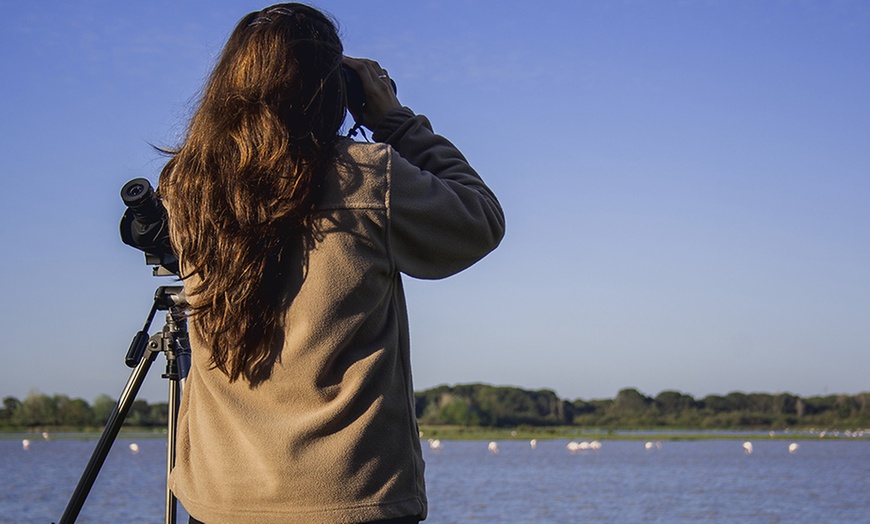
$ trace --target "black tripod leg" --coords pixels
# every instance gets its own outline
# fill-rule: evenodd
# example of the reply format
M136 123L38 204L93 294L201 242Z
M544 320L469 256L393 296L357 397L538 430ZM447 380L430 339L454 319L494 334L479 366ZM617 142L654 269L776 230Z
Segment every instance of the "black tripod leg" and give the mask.
M167 451L165 501L165 524L177 524L177 500L170 486L170 475L175 465L178 415L183 386L190 368L190 353L185 307L180 305L170 305L166 318L166 324L163 330L163 341L169 345L163 349L167 359L166 373L162 377L169 379L167 430Z
M139 363L132 373L119 399L118 403L109 418L102 435L68 504L64 513L59 522L63 524L74 523L89 493L129 411L152 363L157 353L147 349Z
M167 372L164 376L169 378L167 439L165 503L165 511L164 520L165 524L175 524L177 520L177 500L170 487L169 476L175 464L175 453L177 430L178 407L180 399L180 380L177 362L174 352L172 357L167 359Z

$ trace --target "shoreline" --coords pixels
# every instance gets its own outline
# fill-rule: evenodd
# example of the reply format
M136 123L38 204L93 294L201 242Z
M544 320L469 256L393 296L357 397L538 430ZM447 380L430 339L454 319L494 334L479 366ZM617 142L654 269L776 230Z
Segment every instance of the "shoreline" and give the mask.
M512 440L519 441L535 439L540 441L559 440L662 441L739 440L759 439L772 440L870 440L870 429L798 429L774 430L742 429L738 430L637 428L631 429L616 429L561 427L484 428L451 426L424 426L420 425L420 440L435 439L449 441ZM98 440L102 434L102 428L41 428L32 430L16 430L0 431L0 440L14 440L29 439L33 441L72 440ZM166 438L167 428L129 428L121 430L116 439L121 440L134 438L143 439Z

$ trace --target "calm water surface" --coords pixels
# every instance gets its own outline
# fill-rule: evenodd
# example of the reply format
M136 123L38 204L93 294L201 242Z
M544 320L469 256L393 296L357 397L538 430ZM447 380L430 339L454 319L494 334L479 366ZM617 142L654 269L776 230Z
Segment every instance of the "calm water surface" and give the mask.
M429 523L569 523L573 522L754 523L870 522L870 440L800 440L798 452L789 454L787 441L757 438L751 456L744 453L740 440L664 441L660 449L646 450L643 442L602 440L601 450L569 453L566 440L541 441L535 450L525 441L500 441L497 455L487 451L487 441L445 441L438 452L425 448L430 509ZM0 440L0 523L47 523L59 520L95 445L95 441L33 439L31 447L25 452L20 440ZM77 521L84 523L163 523L163 494L165 479L165 441L153 439L136 440L140 451L134 455L129 449L130 439L117 440ZM186 522L187 514L179 510L179 522Z

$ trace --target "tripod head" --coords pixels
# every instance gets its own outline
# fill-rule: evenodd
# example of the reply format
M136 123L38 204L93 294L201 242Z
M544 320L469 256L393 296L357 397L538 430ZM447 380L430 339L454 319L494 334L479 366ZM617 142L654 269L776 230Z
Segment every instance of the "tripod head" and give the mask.
M125 358L125 363L133 369L140 361L150 340L149 335L149 328L157 311L168 311L167 323L181 326L186 332L186 319L185 310L188 305L183 286L159 286L155 292L153 303L143 328L134 336Z

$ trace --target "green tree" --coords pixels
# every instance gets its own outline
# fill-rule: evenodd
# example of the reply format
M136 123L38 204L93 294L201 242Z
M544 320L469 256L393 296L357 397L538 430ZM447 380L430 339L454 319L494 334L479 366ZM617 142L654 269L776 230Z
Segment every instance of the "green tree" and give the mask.
M654 404L662 414L674 416L684 415L691 410L695 408L696 403L694 397L672 390L666 390L658 394L654 400Z
M16 411L12 420L17 425L29 427L46 426L58 425L58 417L56 400L37 391L31 391Z
M114 409L117 403L115 399L106 394L102 394L94 399L92 406L94 422L99 425L105 425Z
M784 415L797 415L798 409L798 402L801 400L797 396L787 393L781 393L772 397L771 402L771 410L773 414Z
M57 398L58 413L59 423L64 426L69 426L84 427L93 425L94 421L94 415L91 406L84 400L80 398L72 399L64 396Z
M859 414L865 418L870 418L870 393L864 392L854 396L855 403Z
M168 421L168 403L163 402L161 403L153 404L149 406L149 418L151 425L158 426L166 426Z
M748 404L747 411L755 415L771 415L776 414L776 410L774 408L774 398L772 395L765 393L752 393L746 396Z
M8 396L3 399L3 407L0 411L0 424L5 426L12 425L12 421L15 414L22 404L16 397Z
M619 391L610 410L614 414L622 416L636 416L646 414L653 401L641 393L637 389L631 388L627 388Z
M457 397L445 404L439 411L439 418L441 423L465 426L479 426L481 421L479 416L471 406L469 400Z
M152 426L150 418L150 409L146 401L141 399L133 401L125 419L125 425L132 426Z
M715 414L728 412L731 408L731 403L725 397L718 395L709 395L703 398L700 403L703 409L709 414Z
M746 394L741 392L731 392L725 396L727 410L731 412L737 412L746 411L749 407L749 400Z

